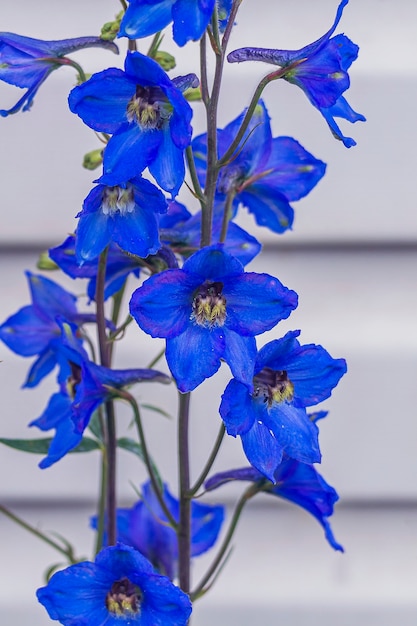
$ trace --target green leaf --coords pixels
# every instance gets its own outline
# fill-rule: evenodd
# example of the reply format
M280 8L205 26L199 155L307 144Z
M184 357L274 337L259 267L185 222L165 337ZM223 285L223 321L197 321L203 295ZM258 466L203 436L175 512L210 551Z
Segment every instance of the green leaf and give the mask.
M144 462L145 462L143 453L143 449L141 445L135 441L129 438L126 437L117 439L117 445L118 447L131 452L140 458ZM161 489L163 488L163 483L159 472L155 464L151 458L150 460L153 471Z
M0 442L7 446L21 451L38 454L47 454L52 438L32 439L16 439L0 438ZM98 449L100 448L100 444L96 441L90 438L84 437L78 446L68 453L87 452Z
M140 404L141 408L156 412L157 413L161 414L161 415L170 419L173 419L172 415L165 411L159 407L149 404L144 403Z
M93 414L88 425L88 427L91 432L95 437L97 439L101 442L103 441L103 436L101 423L100 419L100 415L98 410L96 410Z

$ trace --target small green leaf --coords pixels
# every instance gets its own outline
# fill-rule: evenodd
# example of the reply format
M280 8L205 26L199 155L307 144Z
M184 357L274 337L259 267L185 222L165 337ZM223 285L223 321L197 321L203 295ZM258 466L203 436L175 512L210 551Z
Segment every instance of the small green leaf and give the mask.
M95 437L97 439L102 442L103 441L103 437L102 428L101 424L99 411L98 410L93 413L91 420L90 418L90 421L88 427L91 432Z
M144 403L143 403L139 406L144 409L145 409L161 414L161 415L170 419L173 419L172 415L165 411L159 407L150 404Z
M47 454L52 438L32 439L16 439L0 438L0 442L7 446L21 451L38 454ZM68 453L87 452L101 448L100 447L99 443L92 439L85 437L78 446Z
M131 452L137 456L144 462L145 462L143 453L143 449L141 445L135 441L129 438L126 437L117 439L117 446L127 451ZM163 488L163 483L159 472L155 464L152 459L150 460L152 467L153 471L161 489Z

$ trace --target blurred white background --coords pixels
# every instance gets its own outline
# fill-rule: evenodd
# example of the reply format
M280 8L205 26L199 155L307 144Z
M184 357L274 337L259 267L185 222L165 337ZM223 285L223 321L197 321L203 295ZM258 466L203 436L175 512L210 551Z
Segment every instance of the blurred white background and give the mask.
M234 553L217 587L202 603L195 626L248 626L254 624L366 626L415 626L417 619L417 435L415 400L417 361L416 313L417 225L415 181L417 129L414 116L417 99L417 5L406 0L350 0L338 29L360 45L359 57L350 70L349 104L368 118L366 124L340 125L359 145L349 150L333 139L323 119L299 89L282 81L270 85L263 96L273 121L274 134L292 135L317 157L328 163L327 175L307 198L296 204L295 229L281 238L258 228L266 250L250 269L271 272L300 294L299 308L284 324L258 339L260 345L292 328L302 328L301 341L323 344L333 356L346 358L350 371L324 407L330 415L321 425L322 473L342 496L332 524L337 539L346 547L346 555L334 554L326 544L318 524L304 512L265 499L253 504L239 529ZM0 171L1 191L0 272L1 321L30 301L23 270L34 268L39 251L59 243L74 229L76 215L96 175L79 167L84 153L98 146L93 132L67 110L66 97L76 78L70 68L54 72L39 92L31 111L0 120ZM38 457L2 448L0 452L0 500L43 530L58 529L88 554L92 538L87 526L98 472L98 460L94 454L66 458L46 471L37 470ZM246 45L296 49L320 37L333 22L338 0L244 0L229 49ZM1 518L0 600L4 626L49 623L33 596L33 589L42 584L42 573L57 556L5 518ZM0 8L0 29L43 39L56 39L95 34L120 8L114 0L61 2L17 0ZM53 378L36 390L19 391L30 363L0 346L2 403L1 437L36 437L37 432L27 430L27 423L40 415L55 384ZM196 475L219 427L218 400L229 378L227 367L201 386L193 400L193 470ZM226 67L220 118L222 127L240 113L269 66L249 63ZM175 423L150 413L145 415L150 440L158 449L158 462L173 490L176 484L175 461L170 445L175 432ZM157 351L152 340L142 338L133 327L117 354L119 367L144 366ZM136 498L128 481L138 484L145 478L142 467L134 458L122 452L119 470L121 503L130 503ZM80 52L75 56L89 72L123 64L125 43L120 41L121 56L98 50ZM245 465L239 440L227 439L216 469ZM198 69L198 45L191 44L176 53L179 74ZM0 83L0 108L8 108L18 99L19 89ZM197 104L194 121L196 134L203 130L203 110ZM175 415L176 397L171 389L164 407ZM146 402L153 388L142 387L139 395ZM68 279L63 284L78 294L82 289ZM242 212L242 224L252 227L252 219ZM230 488L224 492L230 502L238 490ZM131 417L122 414L121 422L126 425Z

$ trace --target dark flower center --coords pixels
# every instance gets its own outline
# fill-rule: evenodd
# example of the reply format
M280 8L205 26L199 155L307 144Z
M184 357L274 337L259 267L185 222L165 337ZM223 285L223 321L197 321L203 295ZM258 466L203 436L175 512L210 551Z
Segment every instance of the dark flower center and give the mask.
M112 216L119 212L121 216L133 212L135 207L134 193L132 188L129 184L126 189L118 186L110 187L106 187L103 192L101 209L103 214Z
M266 367L261 370L253 379L254 387L253 397L261 399L270 408L274 402L279 403L292 400L294 393L294 387L285 370L280 370L276 371Z
M119 616L125 616L131 614L135 614L139 612L142 598L142 594L139 588L132 583L129 579L125 577L118 581L115 581L112 586L106 597L106 607L110 613Z
M199 325L207 328L211 328L224 325L226 318L226 299L222 294L223 286L223 282L212 282L206 281L197 291L193 299L191 319Z
M66 386L68 394L71 398L74 398L77 386L81 382L82 378L81 373L81 367L69 360L69 364L71 371L70 377L66 380Z
M127 117L129 122L136 122L142 130L161 130L172 114L172 106L160 88L152 86L144 87L137 84L135 94L128 103L127 108Z

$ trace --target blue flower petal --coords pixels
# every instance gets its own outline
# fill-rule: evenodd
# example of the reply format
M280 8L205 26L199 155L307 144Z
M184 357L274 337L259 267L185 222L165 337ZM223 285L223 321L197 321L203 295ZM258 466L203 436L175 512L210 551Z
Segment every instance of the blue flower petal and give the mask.
M135 81L119 68L110 68L92 76L89 80L73 89L70 93L68 99L70 110L78 115L88 126L97 131L114 134L122 125L127 123L127 104L135 93L136 85Z
M153 337L174 337L183 332L189 324L192 310L192 291L199 285L194 281L189 276L181 270L172 269L163 272L145 281L142 286L133 293L130 303L130 310L131 314L142 329Z
M262 422L255 420L251 429L246 433L241 436L243 448L246 455L252 466L273 482L275 482L274 473L281 460L283 452L283 447L266 425Z
M177 195L185 177L185 168L183 150L177 147L172 140L170 128L168 125L160 134L160 143L158 147L158 152L154 159L149 164L149 170L161 188L171 193L174 198Z
M176 0L154 0L152 3L145 0L130 0L129 5L124 15L120 25L119 37L127 37L133 39L139 39L153 34L164 29L172 20L172 7Z
M169 367L176 381L179 390L184 393L191 391L208 378L215 374L220 366L220 360L225 351L225 338L221 329L216 328L211 330L194 325L189 327L178 337L166 340L166 359Z
M176 0L173 5L172 9L173 25L173 37L178 46L184 46L190 40L196 41L200 39L207 27L214 9L215 0Z
M111 241L114 224L112 219L111 219L99 210L95 213L86 213L80 216L76 233L76 253L78 262L86 261L90 261L98 257L103 250Z
M242 435L248 432L252 427L256 417L248 387L233 378L228 384L222 396L219 412L226 426L227 433L232 436Z
M232 330L246 336L252 336L262 333L276 325L281 320L286 319L297 306L298 298L295 292L286 288L278 279L267 274L248 273L230 278L223 278L224 286L223 291L227 300L227 312L226 325Z
M280 403L274 403L270 410L263 412L263 419L266 425L274 434L277 440L287 455L300 461L306 463L320 463L321 457L318 440L318 428L307 416L305 409L296 407L291 404L284 401Z
M45 377L53 370L57 363L57 354L56 350L50 348L48 343L48 347L39 354L39 356L31 366L25 381L22 387L25 388L32 388L38 385L41 380Z
M236 380L252 388L252 383L254 371L254 364L257 352L256 347L256 340L252 337L244 337L237 333L229 329L225 326L223 330L225 338L225 349L223 357L228 364Z
M254 216L257 224L268 228L274 232L281 234L287 230L292 228L294 217L294 211L284 194L274 185L258 183L248 187L240 194L238 199Z

